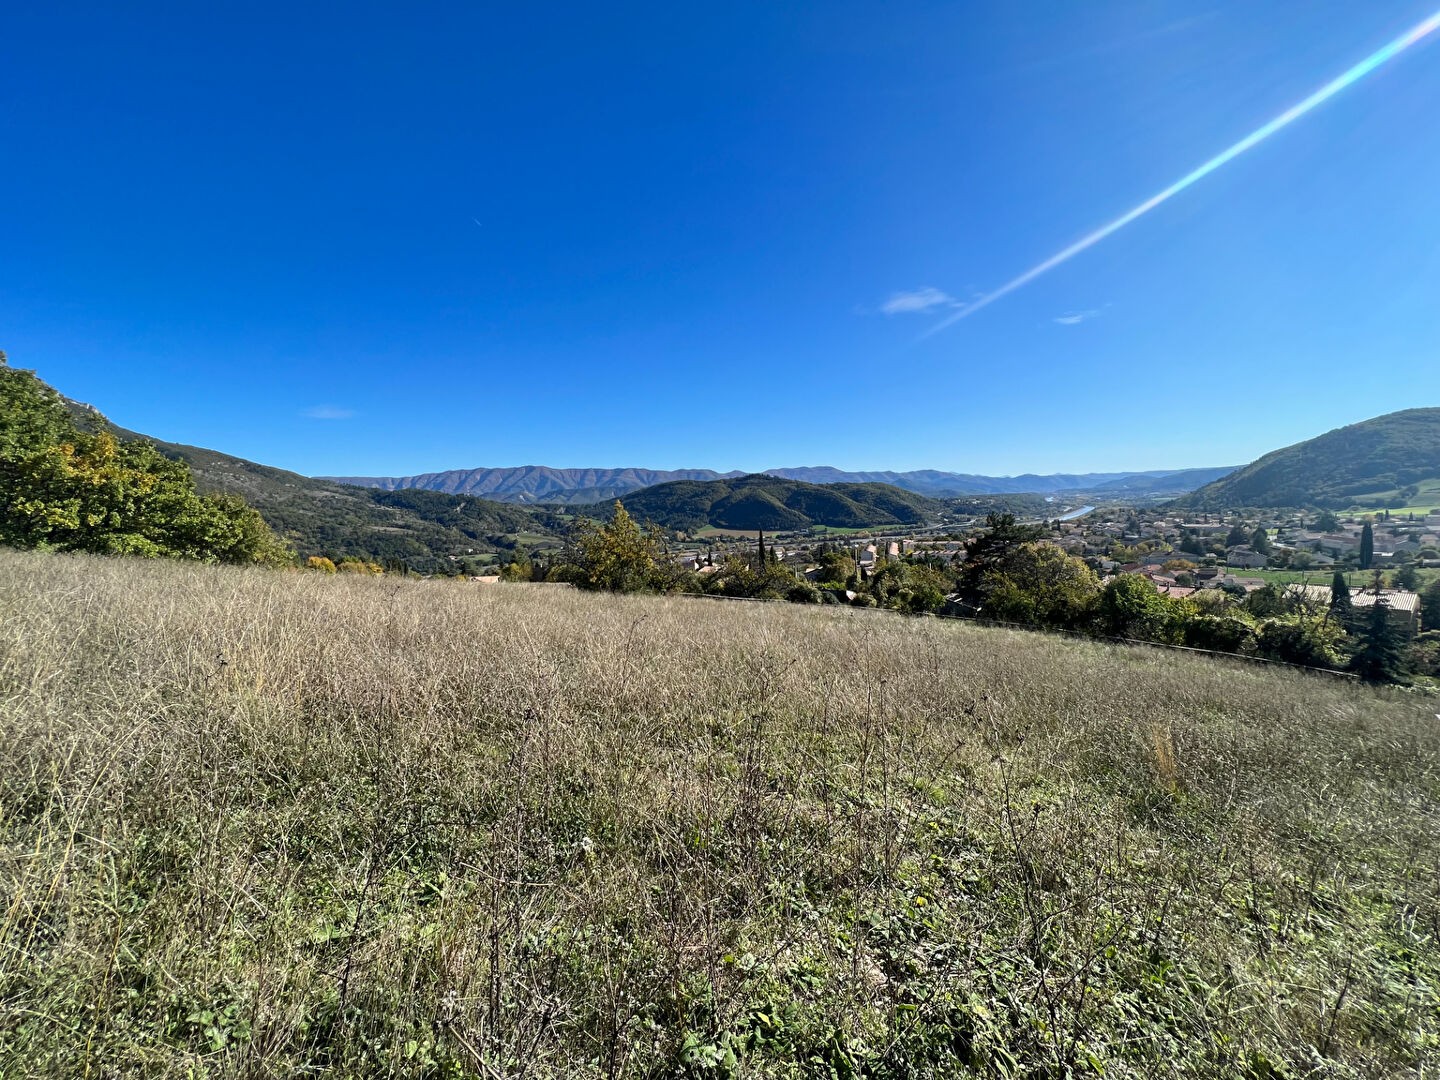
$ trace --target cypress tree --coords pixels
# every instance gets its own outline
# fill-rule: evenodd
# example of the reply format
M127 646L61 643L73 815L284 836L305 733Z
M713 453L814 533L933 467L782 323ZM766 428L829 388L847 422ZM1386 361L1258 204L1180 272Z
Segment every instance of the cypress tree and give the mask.
M1360 568L1365 571L1371 568L1374 555L1374 538L1372 525L1367 521L1363 527L1360 542Z
M1344 573L1337 569L1332 577L1331 588L1330 613L1341 626L1348 628L1351 624L1353 616L1353 607L1350 591Z

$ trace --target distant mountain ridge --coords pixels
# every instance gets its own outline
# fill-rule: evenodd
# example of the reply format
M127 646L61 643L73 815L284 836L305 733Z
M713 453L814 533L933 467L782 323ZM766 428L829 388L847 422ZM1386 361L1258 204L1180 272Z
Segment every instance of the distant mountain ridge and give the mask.
M479 496L505 502L538 503L598 502L658 484L679 480L704 481L737 477L745 474L737 471L722 473L707 469L657 470L641 468L576 468L564 469L533 465L506 468L481 468L430 473L406 477L324 477L319 479L349 485L387 490L420 489Z
M564 527L552 511L422 490L388 491L358 488L304 476L205 448L164 441L115 425L93 406L61 395L80 429L88 431L107 430L123 441L148 441L167 457L187 463L201 492L228 492L242 496L277 532L292 543L301 555L352 556L405 563L424 572L447 567L452 554L509 549L520 534L556 533Z
M611 500L661 483L731 479L746 475L738 470L724 473L706 469L658 470L639 468L584 468L564 469L531 465L527 466L442 471L405 477L321 477L329 482L388 490L421 489L480 496L498 501L579 505ZM887 484L928 497L941 498L971 495L1087 491L1141 494L1182 494L1227 474L1233 467L1143 471L998 477L931 470L897 471L847 471L828 466L769 468L761 474L813 484Z
M1419 408L1395 412L1333 430L1314 438L1269 453L1229 475L1204 486L1177 501L1180 506L1210 509L1237 507L1298 507L1401 506L1420 484L1440 478L1440 408Z

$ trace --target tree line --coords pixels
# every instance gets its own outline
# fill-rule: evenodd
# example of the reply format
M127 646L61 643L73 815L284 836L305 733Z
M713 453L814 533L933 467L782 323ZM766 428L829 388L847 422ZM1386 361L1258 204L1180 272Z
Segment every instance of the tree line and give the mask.
M824 543L806 553L818 570L811 581L766 546L763 533L750 551L730 554L700 573L683 569L669 551L663 531L640 525L618 501L610 521L579 521L562 553L547 565L518 561L505 568L509 579L565 581L585 589L627 592L676 592L887 608L906 612L957 615L1014 624L1253 656L1316 668L1351 671L1372 682L1400 682L1412 674L1440 676L1440 633L1431 631L1408 643L1382 598L1363 610L1355 608L1343 575L1336 574L1329 603L1317 604L1302 594L1269 584L1256 591L1207 589L1182 597L1167 596L1143 575L1121 573L1104 581L1083 561L1044 541L1044 528L1018 523L1011 514L989 514L984 529L968 539L963 554L950 559L924 553L892 558L878 552L874 567L862 567L849 550ZM1424 625L1440 627L1440 581L1422 595Z

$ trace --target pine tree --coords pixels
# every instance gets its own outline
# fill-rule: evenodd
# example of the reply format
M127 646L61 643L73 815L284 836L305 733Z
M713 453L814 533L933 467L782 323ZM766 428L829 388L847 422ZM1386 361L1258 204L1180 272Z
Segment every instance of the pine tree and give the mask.
M1365 571L1371 568L1374 555L1374 538L1372 525L1367 521L1363 527L1360 542L1360 568Z
M1360 648L1351 660L1350 669L1368 682L1379 683L1401 682L1405 675L1404 652L1400 633L1390 618L1390 610L1383 598L1377 598L1360 634Z

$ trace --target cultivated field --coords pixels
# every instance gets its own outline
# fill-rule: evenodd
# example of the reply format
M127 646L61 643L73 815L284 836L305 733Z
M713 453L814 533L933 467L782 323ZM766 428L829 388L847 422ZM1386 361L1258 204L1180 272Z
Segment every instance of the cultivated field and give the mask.
M846 609L582 595L562 588L352 578L0 552L0 1076L837 1077L1431 1077L1440 1064L1440 727L1435 700L1228 662Z

